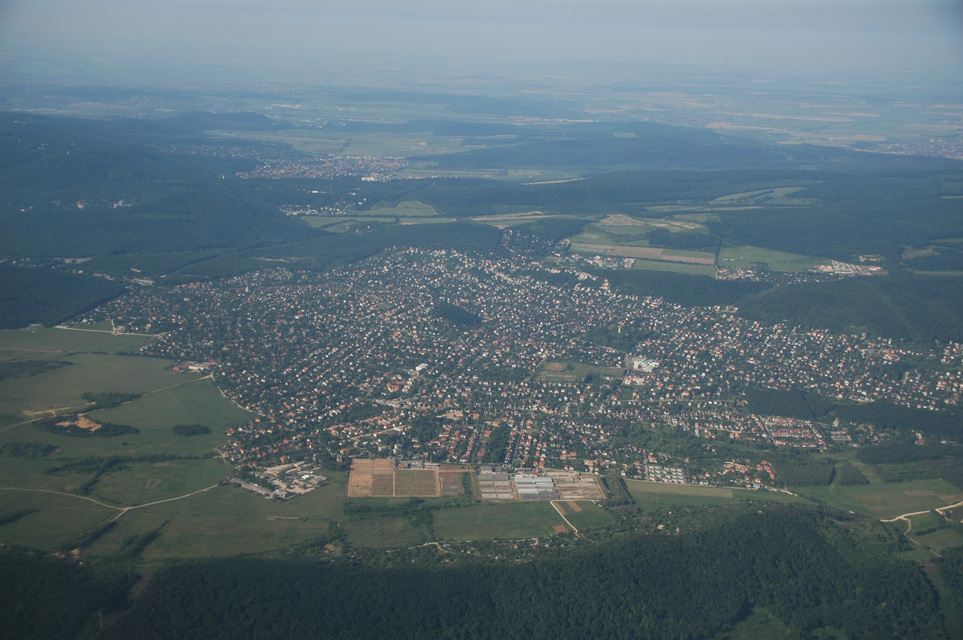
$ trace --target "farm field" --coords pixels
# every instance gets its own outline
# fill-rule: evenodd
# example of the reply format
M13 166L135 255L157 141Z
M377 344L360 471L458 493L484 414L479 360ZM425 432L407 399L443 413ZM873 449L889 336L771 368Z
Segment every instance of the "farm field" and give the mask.
M474 506L452 509L443 509L434 512L434 531L438 539L472 540L498 538L525 538L552 535L558 532L555 527L561 525L564 529L568 530L558 513L548 501L532 502L486 503Z
M869 515L883 519L894 518L902 514L933 509L955 503L963 500L963 492L942 479L925 479L893 483L844 486L799 487L794 489L800 495L819 499L835 507Z

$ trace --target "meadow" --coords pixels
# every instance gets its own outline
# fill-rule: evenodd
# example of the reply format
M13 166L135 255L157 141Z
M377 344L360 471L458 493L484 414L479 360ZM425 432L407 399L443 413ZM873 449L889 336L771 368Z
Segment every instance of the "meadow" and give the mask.
M556 526L560 525L564 526L564 522L549 501L535 502L486 503L455 509L445 509L434 512L434 531L438 539L473 540L499 538L529 538L539 536L548 536L557 533Z
M803 496L820 500L835 507L884 519L891 519L903 514L939 508L963 500L963 491L943 480L934 478L890 483L872 483L867 485L798 487L793 490Z

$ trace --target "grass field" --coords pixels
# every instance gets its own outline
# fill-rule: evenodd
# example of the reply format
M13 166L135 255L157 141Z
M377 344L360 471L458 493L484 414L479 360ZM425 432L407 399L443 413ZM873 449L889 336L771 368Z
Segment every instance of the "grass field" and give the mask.
M604 378L620 378L624 373L624 369L618 368L567 362L546 362L539 367L534 374L537 379L543 382L562 382L567 383L585 380L587 376L594 375Z
M236 406L233 402L222 396L211 379L200 379L192 382L147 395L121 406L92 413L88 416L96 421L130 425L140 430L139 434L132 434L121 438L140 453L171 453L179 455L194 455L209 452L224 443L226 429L251 420L254 415ZM186 437L173 434L171 428L178 424L201 424L211 429L209 434ZM105 446L116 437L104 441Z
M809 270L818 265L830 264L829 260L749 246L724 248L720 250L718 261L719 267L736 267L751 268L758 264L766 264L770 270L780 272L792 272Z
M437 217L438 213L431 206L415 201L406 201L393 206L372 208L358 215L366 216L392 216L400 218L414 218Z
M51 328L30 328L26 329L0 331L0 359L38 359L38 354L57 354L79 352L114 353L131 353L150 343L154 337L137 335L114 335L105 331L87 331Z
M37 375L0 381L0 414L21 416L24 420L39 416L46 412L68 409L81 409L89 405L81 396L86 392L98 393L107 392L143 394L198 378L197 374L176 374L169 370L171 362L159 359L87 353L75 353L56 358L72 364Z
M691 275L702 275L714 278L716 269L714 265L695 264L637 259L633 265L632 269L644 270L661 271Z
M894 518L902 514L928 510L948 505L963 500L963 492L941 479L926 479L903 482L845 486L800 487L794 490L801 495L816 498L838 508L865 514L884 519Z
M434 530L438 539L470 540L498 538L526 538L556 534L555 526L565 524L550 502L533 502L513 503L488 503L456 509L445 509L434 512Z
M607 526L614 521L614 517L596 504L589 501L567 502L555 500L555 504L569 522L580 531Z
M358 546L378 548L394 548L418 545L428 541L428 529L420 526L415 526L408 517L382 517L380 518L366 518L362 520L349 520L344 523L343 528L350 542Z
M752 205L771 204L787 206L791 205L808 204L809 200L788 197L803 190L806 187L789 186L764 189L727 195L714 199L711 204L720 205Z
M710 487L657 483L632 479L626 479L627 488L640 507L657 508L678 505L719 505L747 499L781 502L798 502L803 501L789 494L765 491L755 491L748 489L737 489L721 487Z
M146 560L163 560L168 558L226 556L242 553L261 553L287 546L310 543L327 534L332 523L344 519L344 498L346 474L330 472L328 484L294 500L283 502L265 499L234 485L227 485L177 501L168 502L130 511L117 520L117 528L92 546L89 553L96 555L110 553L122 546L124 539L163 526L156 540L143 552Z
M310 226L336 233L342 233L373 222L396 224L396 217L363 213L357 213L352 215L340 216L303 216L302 220ZM401 224L445 224L454 222L454 219L438 216L412 217L406 218L397 217ZM388 210L381 210L382 213Z

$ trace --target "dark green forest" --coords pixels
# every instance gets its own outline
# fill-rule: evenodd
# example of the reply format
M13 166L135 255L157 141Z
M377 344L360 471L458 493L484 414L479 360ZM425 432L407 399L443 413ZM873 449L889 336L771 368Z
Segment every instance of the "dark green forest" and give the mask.
M173 566L156 573L130 612L98 637L274 638L283 636L329 638L423 637L444 638L504 637L509 638L720 638L758 607L770 612L801 638L822 627L837 629L850 638L940 638L945 633L935 591L911 563L889 562L862 547L849 529L811 511L774 507L762 512L746 509L712 513L708 523L693 525L680 534L635 535L561 553L547 553L524 563L459 562L449 567L438 566L439 557L394 562L387 566L253 559L211 560Z

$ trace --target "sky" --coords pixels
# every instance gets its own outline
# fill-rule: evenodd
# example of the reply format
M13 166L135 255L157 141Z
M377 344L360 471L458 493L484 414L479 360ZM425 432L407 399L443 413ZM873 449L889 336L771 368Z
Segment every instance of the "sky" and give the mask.
M237 73L284 74L296 69L351 71L379 67L423 72L557 66L572 62L615 63L665 69L686 67L721 73L743 72L844 78L855 75L912 77L916 74L946 78L947 86L963 86L963 0L475 0L350 0L0 0L0 80L21 80L37 60L62 64L59 73L47 77L64 81L88 71L144 67L186 70L209 67Z

